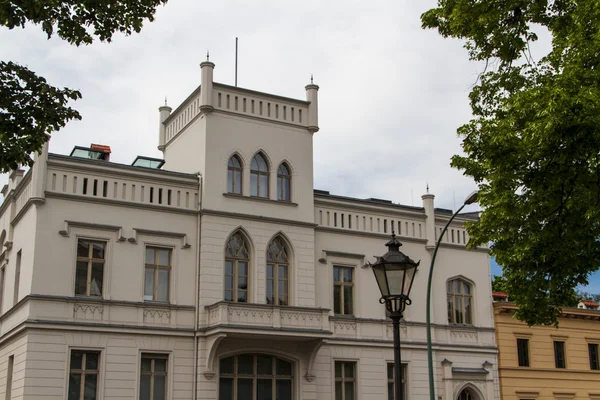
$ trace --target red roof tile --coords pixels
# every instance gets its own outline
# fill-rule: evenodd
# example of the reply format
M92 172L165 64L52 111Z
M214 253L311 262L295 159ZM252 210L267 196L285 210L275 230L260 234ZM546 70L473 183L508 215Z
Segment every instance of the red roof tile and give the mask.
M106 153L111 153L111 149L110 146L95 144L92 143L90 147L94 150L98 150L103 152Z
M494 292L492 293L493 297L502 297L506 298L508 297L507 293L501 292Z
M600 305L600 304L592 300L583 300L581 301L584 305L594 307L599 307Z

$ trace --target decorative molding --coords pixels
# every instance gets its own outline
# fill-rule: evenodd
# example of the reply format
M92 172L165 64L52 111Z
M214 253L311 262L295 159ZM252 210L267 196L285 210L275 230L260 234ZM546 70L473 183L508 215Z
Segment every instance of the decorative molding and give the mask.
M144 319L144 323L166 324L170 324L171 314L171 309L153 308L144 308L143 315Z
M127 239L127 241L133 244L137 244L139 235L144 235L164 237L168 237L177 238L181 239L182 244L181 245L181 249L188 249L192 247L188 242L187 234L183 233L153 230L151 230L140 228L133 228L135 236Z
M65 220L63 229L58 232L61 236L66 237L70 237L70 232L72 227L92 229L95 230L103 230L117 232L117 241L122 242L127 239L123 236L123 228L120 226L92 223L80 221L73 221Z
M104 307L102 304L84 303L75 303L73 306L73 319L84 319L88 320L101 321L103 315Z
M478 339L478 332L473 330L453 330L455 329L451 330L451 336L453 339L471 341L477 341Z

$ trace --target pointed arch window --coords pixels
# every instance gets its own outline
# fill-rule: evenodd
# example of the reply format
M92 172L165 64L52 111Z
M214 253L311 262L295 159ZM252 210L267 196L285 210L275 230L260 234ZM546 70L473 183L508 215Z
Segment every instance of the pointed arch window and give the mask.
M289 257L287 249L284 242L280 237L276 237L270 243L267 250L266 288L266 304L289 305Z
M249 264L249 254L246 242L242 234L238 232L231 236L226 246L225 263L225 279L224 300L235 302L248 302Z
M458 400L473 400L477 399L475 397L469 389L465 388L460 393L457 399Z
M291 176L289 167L283 162L279 167L277 173L277 188L278 200L289 201L291 200Z
M260 152L253 157L251 164L251 196L267 198L269 197L269 168L265 158Z
M466 280L459 278L448 280L447 285L448 319L449 323L458 324L472 324L472 304L473 306L472 289L471 284Z
M229 160L228 165L227 178L228 192L231 193L242 194L242 174L243 170L241 161L237 155L233 155Z

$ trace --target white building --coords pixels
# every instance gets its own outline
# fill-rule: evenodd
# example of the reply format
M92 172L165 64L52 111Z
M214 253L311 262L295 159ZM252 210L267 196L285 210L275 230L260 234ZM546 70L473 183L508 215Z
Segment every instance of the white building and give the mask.
M306 102L212 82L214 63L202 62L201 85L175 110L160 106L159 147L166 161L138 157L133 166L111 163L107 147L76 148L70 156L47 153L48 144L27 173L12 171L0 210L0 301L0 398L13 399L255 399L391 399L392 329L371 271L364 264L387 251L384 245L394 230L403 244L402 251L420 263L401 333L406 393L412 398L428 399L425 320L426 284L432 248L451 211L435 209L433 194L424 194L422 207L403 206L385 200L348 198L313 189L313 136L318 130L316 84L306 86ZM465 215L450 228L438 255L432 303L436 395L439 400L499 398L488 255L486 249L466 250Z

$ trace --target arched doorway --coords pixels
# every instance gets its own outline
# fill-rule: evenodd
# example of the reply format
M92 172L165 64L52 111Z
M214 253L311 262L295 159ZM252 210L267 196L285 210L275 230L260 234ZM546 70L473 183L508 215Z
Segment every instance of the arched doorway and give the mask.
M291 362L270 355L258 354L242 354L223 358L219 361L219 400L293 400L293 366Z

